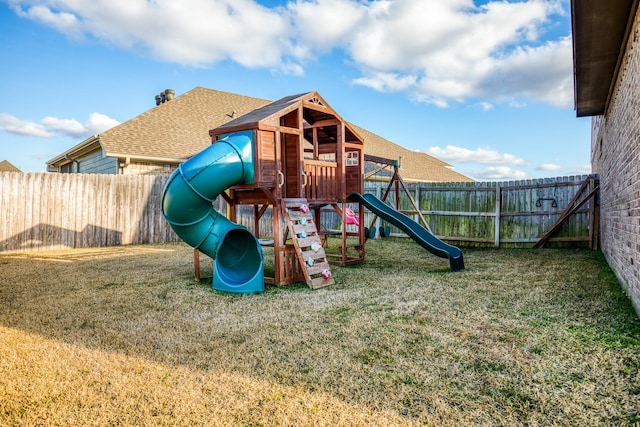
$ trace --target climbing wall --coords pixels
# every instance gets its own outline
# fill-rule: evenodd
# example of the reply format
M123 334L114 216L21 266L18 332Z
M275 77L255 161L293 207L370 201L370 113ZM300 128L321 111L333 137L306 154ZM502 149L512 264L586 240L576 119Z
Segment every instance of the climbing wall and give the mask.
M331 285L335 283L321 241L316 224L314 222L313 216L308 207L307 200L303 198L285 198L282 202L282 206L289 233L296 251L297 257L304 274L305 280L308 286L313 289L317 289Z

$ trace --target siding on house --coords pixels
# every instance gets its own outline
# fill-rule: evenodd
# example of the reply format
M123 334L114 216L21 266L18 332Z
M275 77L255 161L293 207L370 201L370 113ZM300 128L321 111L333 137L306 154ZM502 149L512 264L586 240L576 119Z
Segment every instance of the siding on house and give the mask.
M640 315L640 50L640 16L636 13L620 66L618 77L610 97L610 101L604 116L597 116L592 119L592 166L594 171L600 175L601 227L601 248L608 262L632 300L636 310Z
M76 165L71 172L87 173L90 174L118 174L118 160L115 158L104 157L102 151L98 150L90 153L78 159Z

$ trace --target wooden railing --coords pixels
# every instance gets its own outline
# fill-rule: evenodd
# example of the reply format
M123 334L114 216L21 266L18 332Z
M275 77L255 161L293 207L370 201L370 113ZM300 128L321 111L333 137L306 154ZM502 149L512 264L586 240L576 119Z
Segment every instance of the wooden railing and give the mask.
M337 163L333 162L310 160L304 160L305 180L305 196L310 203L321 201L334 201L337 197L339 189L337 184Z

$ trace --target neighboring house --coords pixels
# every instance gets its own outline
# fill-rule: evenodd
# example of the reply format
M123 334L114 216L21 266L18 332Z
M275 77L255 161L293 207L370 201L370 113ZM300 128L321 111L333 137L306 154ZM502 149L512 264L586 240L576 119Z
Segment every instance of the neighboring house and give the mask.
M609 264L632 300L636 310L640 316L640 16L638 12L638 0L619 0L608 2L597 0L572 0L572 16L575 82L575 103L578 116L592 116L591 159L593 172L600 175L600 226L601 248Z
M4 161L0 161L0 172L21 172L21 170L16 167L8 161L6 160L2 160Z
M175 98L170 96L164 101L147 111L102 133L89 138L47 162L48 171L67 173L145 174L159 174L170 173L180 163L191 157L211 144L209 130L214 129L232 120L271 103L272 101L204 88L197 87ZM474 181L469 178L452 170L450 165L424 153L413 152L354 125L365 140L365 154L397 160L401 163L401 176L407 181Z

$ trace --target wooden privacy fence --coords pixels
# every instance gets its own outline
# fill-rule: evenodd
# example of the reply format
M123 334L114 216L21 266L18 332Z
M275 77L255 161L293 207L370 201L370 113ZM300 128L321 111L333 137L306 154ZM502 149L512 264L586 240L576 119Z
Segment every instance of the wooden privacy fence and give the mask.
M129 244L174 242L179 240L164 219L161 210L162 192L168 176L106 175L2 172L0 176L0 252L107 246ZM432 231L441 238L465 246L531 247L550 230L579 192L586 179L592 189L597 178L586 175L510 182L440 183L408 184L408 189ZM597 247L597 205L592 198L573 213L548 241L551 246ZM255 211L251 205L238 208L239 222L253 231ZM341 226L339 218L331 208L321 214L322 228L336 229ZM412 203L401 189L398 194L401 212L418 219ZM261 237L269 237L272 229L270 209L260 220ZM367 183L366 192L382 196L386 184ZM396 189L392 187L387 200L395 208ZM215 206L222 214L227 210L221 197ZM369 224L374 215L367 211L365 224ZM391 226L392 234L401 235L401 231ZM386 226L378 219L375 227Z
M503 182L442 183L424 183L407 185L408 190L433 232L443 239L465 245L505 247L531 247L543 237L552 246L597 248L598 241L597 177L590 175ZM409 198L402 189L392 188L386 202L395 207L396 193L399 197L400 211L418 220L418 216ZM382 197L386 183L366 187L366 192ZM552 236L544 236L560 219L567 219ZM576 206L566 218L562 215L570 204ZM391 233L401 232L391 226ZM367 214L367 225L373 215ZM377 228L384 224L377 220Z
M97 247L130 244L156 243L180 241L164 219L161 210L162 191L168 176L100 175L82 174L32 173L14 173L2 172L0 176L0 251L31 251L66 248Z

